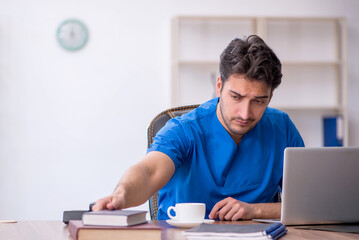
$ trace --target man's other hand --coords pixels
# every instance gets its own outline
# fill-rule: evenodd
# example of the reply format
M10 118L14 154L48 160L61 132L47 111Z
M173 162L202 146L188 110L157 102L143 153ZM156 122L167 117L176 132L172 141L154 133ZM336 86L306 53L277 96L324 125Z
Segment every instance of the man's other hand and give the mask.
M93 206L92 209L93 211L106 210L106 209L108 210L123 209L125 205L125 199L123 195L119 194L113 194L111 195L106 197L98 200L96 202Z
M231 197L228 197L216 203L214 207L212 209L209 215L210 220L211 219L230 220L235 221L239 219L253 219L255 215L255 210L253 206L253 205L243 202L237 200Z

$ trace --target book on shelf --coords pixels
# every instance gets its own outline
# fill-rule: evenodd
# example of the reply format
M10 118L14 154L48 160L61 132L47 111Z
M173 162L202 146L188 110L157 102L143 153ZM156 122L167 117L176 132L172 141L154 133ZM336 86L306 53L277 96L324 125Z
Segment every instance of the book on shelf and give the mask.
M73 240L79 240L134 240L160 240L161 236L162 228L151 223L147 223L131 226L104 226L84 225L81 220L70 220L68 228L70 234Z
M278 239L287 233L286 226L280 223L270 224L252 224L248 225L226 224L207 224L203 223L189 230L182 232L188 240L221 240L244 239Z
M344 127L343 118L340 114L335 116L327 116L323 117L323 132L324 146L328 147L329 146L343 146L343 141L344 135L343 131Z
M85 225L89 225L110 226L130 226L139 224L147 222L146 215L148 211L134 210L100 210L102 211L87 212L82 215L82 220Z

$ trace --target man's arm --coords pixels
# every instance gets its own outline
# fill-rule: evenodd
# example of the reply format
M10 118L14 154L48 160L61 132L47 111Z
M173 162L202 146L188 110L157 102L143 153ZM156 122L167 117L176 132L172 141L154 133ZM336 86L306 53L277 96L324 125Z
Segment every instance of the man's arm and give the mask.
M175 166L172 160L164 153L154 151L148 153L144 158L144 159L127 170L121 179L112 195L106 197L98 200L92 208L92 210L96 211L104 209L109 209L109 210L126 208L140 205L147 201L154 193L162 188L171 178L175 171Z
M274 219L279 219L281 214L281 203L262 203L250 204L242 202L230 197L229 197L222 200L215 204L210 213L208 218L215 219L225 220L252 219L269 219L267 218Z

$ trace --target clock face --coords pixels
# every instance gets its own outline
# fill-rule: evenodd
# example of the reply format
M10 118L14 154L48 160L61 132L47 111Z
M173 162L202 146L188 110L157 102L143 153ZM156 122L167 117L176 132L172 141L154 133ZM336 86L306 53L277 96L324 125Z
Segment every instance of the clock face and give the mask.
M81 49L86 43L88 39L88 32L86 27L81 21L74 19L70 19L65 21L58 27L57 34L57 39L61 46L67 50L71 51L75 51Z

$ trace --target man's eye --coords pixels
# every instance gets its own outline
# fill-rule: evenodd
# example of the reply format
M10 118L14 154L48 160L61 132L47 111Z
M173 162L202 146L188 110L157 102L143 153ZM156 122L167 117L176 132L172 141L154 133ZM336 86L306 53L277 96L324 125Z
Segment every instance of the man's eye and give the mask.
M254 103L259 104L264 104L264 101L260 100L254 100Z
M232 95L232 98L236 100L240 99L240 97L236 95Z

